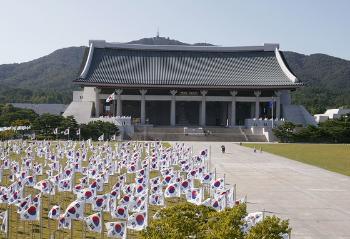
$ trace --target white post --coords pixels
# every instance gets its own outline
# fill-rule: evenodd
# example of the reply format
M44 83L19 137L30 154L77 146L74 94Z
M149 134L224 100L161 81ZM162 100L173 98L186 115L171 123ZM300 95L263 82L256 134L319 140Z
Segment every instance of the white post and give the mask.
M272 128L274 128L274 97L272 97Z
M172 96L171 97L171 102L170 123L171 126L175 126L176 124L176 96L175 96L177 92L176 90L171 90L170 92Z
M200 111L200 122L199 122L201 126L205 126L206 124L206 100L205 96L207 93L207 91L205 90L204 90L200 91L200 92L202 96L201 106Z
M101 112L100 107L100 101L99 97L100 89L96 88L94 88L95 94L95 113L96 117L99 117Z
M255 108L255 118L258 119L259 119L260 113L260 102L259 97L261 93L261 91L254 91L255 97L256 95Z
M117 98L116 102L117 106L116 112L116 116L122 116L122 104L121 95L123 90L122 89L118 89L115 91L117 95L116 98Z
M230 91L231 97L232 95L231 108L230 125L232 127L236 125L236 99L237 91Z
M141 91L140 89L141 97L141 125L144 125L145 123L146 112L145 111L145 95L147 92L147 90L143 89Z
M281 92L279 91L275 91L276 101L276 118L278 121L281 117L280 112L280 100Z

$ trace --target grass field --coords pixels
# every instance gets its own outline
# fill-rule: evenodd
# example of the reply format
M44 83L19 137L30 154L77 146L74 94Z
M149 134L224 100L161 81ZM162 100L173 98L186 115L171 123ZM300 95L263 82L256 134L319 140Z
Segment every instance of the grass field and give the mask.
M282 156L294 160L326 169L331 171L350 176L350 145L330 144L253 144L247 143L242 145L253 148L254 146L258 150L262 149L263 151Z

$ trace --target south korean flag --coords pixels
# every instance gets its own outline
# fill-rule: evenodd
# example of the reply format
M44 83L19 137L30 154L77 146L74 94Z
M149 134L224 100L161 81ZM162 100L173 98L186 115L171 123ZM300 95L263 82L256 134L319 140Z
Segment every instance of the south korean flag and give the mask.
M128 205L118 205L115 210L111 211L111 214L112 218L123 219L127 219L129 217L128 210Z
M93 214L85 218L85 221L87 226L90 231L97 232L101 233L102 229L102 223L101 212L99 212L94 214Z
M203 192L202 188L198 189L199 188L192 188L186 195L186 200L191 203L198 205L201 205L202 202Z
M168 185L165 190L164 192L164 196L167 198L174 197L180 197L180 185L178 183L175 183Z
M126 231L127 227L126 226L126 222L107 222L105 224L107 231L107 235L108 237L119 238L125 239L126 237Z
M20 215L21 220L32 221L37 221L39 220L39 216L40 206L30 205L27 209L23 210Z
M214 175L215 174L210 172L208 173L204 173L201 178L201 183L204 184L210 184L213 179Z
M53 206L50 210L48 214L48 218L53 219L58 219L60 215L60 206L58 205L54 205L56 206Z
M66 217L66 214L61 214L58 219L58 229L71 229L71 218Z
M214 190L220 190L224 189L225 185L224 179L223 178L219 178L215 180L214 180L211 185L211 189Z
M181 180L180 189L181 193L186 195L188 192L193 186L193 180L191 179L186 179L182 181Z
M68 191L68 192L72 191L72 179L70 178L66 179L64 179L59 181L58 186L58 190L59 192L63 192Z
M139 213L135 213L131 215L128 219L127 226L127 228L138 231L140 231L146 228L147 226L147 213L145 212L141 212Z
M103 210L105 211L109 211L109 199L110 195L109 194L105 194L103 195L99 195L95 196L92 200L92 210L95 211L99 211Z
M153 194L149 195L149 204L151 205L160 206L164 206L164 198L163 194Z
M79 220L80 219L84 219L84 214L83 216L84 210L84 206L85 208L84 201L80 200L76 200L69 204L65 212L67 218Z

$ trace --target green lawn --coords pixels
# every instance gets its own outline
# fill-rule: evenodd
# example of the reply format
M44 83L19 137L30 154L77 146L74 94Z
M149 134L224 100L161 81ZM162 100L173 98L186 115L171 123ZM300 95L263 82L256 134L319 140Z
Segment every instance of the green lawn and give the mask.
M255 146L258 151L261 147L263 151L282 156L286 157L290 159L320 167L331 171L350 176L350 145L330 144L254 144L246 143L242 145L253 148Z

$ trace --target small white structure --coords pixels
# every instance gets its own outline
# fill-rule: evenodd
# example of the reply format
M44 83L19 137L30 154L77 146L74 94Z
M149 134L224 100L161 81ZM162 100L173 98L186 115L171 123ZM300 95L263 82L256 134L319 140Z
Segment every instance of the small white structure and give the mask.
M350 109L346 109L341 108L337 109L329 109L323 114L315 114L314 117L317 123L324 122L329 119L337 119L344 115L349 114L350 114Z

